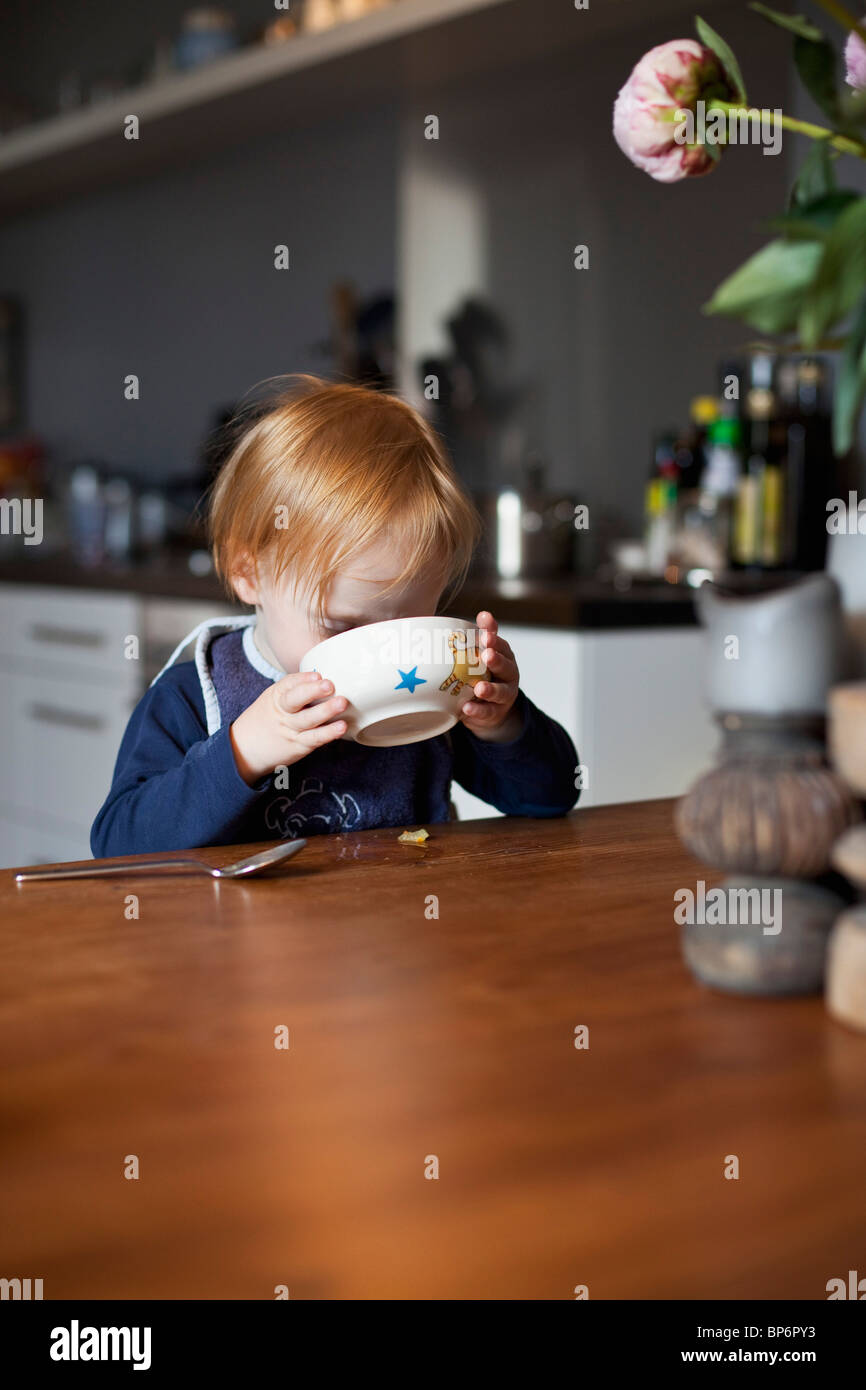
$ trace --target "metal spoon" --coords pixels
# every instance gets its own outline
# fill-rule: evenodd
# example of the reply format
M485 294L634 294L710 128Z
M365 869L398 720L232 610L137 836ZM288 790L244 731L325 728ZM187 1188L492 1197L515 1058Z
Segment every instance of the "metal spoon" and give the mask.
M225 866L211 866L202 860L194 858L171 859L158 857L142 858L128 862L113 862L101 865L91 864L58 868L29 868L16 873L15 882L30 880L52 880L85 877L97 877L123 874L128 876L143 872L167 870L202 873L217 879L251 876L299 852L307 843L305 839L296 839Z

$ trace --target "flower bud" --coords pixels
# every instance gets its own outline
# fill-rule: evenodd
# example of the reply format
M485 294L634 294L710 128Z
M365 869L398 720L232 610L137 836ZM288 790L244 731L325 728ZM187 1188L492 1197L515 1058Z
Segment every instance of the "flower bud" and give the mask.
M857 92L866 92L866 44L856 31L851 31L845 49L846 73L846 83Z
M665 43L650 50L638 63L618 95L614 108L614 136L619 147L633 163L659 181L668 183L705 174L713 168L714 161L705 145L680 143L675 138L678 127L677 112L694 112L701 98L709 104L713 97L730 100L733 95L719 60L711 50L695 40L685 39Z

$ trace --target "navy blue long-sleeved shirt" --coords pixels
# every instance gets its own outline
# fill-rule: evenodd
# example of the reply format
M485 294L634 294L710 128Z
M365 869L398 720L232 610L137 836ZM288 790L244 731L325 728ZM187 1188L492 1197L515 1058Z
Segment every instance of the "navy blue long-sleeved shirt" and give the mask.
M117 758L111 789L91 828L91 848L95 857L166 851L210 845L232 844L393 825L405 827L447 821L450 817L450 785L452 778L468 791L507 815L542 817L564 816L578 802L574 771L579 761L570 735L520 691L514 708L524 720L521 732L509 743L481 741L459 722L449 732L418 743L391 748L367 747L342 738L315 750L282 773L271 774L249 787L238 771L231 746L227 710L217 731L209 735L204 696L195 663L188 661L167 668L142 698L130 718ZM213 648L243 662L238 633L217 638ZM270 682L248 668L253 685L243 698L247 704Z

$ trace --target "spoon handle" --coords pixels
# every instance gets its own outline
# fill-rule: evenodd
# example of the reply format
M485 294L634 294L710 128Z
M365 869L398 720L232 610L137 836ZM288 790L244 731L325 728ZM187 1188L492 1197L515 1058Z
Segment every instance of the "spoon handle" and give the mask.
M110 863L102 865L88 864L50 868L37 867L20 870L15 876L15 882L31 880L56 880L86 877L99 877L178 868L187 870L194 869L200 872L212 873L211 867L200 860L152 857L139 859L133 862Z

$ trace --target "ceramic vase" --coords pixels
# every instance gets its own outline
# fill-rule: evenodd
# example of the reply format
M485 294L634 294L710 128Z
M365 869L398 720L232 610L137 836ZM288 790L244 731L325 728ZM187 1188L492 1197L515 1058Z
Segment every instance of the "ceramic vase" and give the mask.
M823 986L827 940L845 900L825 886L812 883L829 869L834 841L862 817L859 802L842 779L826 764L825 715L828 692L840 671L843 629L838 585L826 574L816 574L776 589L748 595L732 593L708 582L698 592L698 611L706 631L706 691L723 734L717 764L697 781L678 805L675 822L680 839L698 859L731 876L720 886L732 901L779 902L779 928L761 920L685 923L682 937L683 957L694 975L705 984L730 992L771 995L813 993Z

